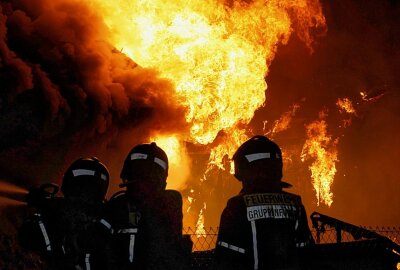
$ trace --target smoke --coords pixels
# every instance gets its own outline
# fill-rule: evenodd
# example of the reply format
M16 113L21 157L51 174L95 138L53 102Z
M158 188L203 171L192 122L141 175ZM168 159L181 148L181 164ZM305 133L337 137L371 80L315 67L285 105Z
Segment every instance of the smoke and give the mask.
M174 87L171 82L160 78L155 70L141 68L107 41L108 30L100 18L83 1L63 0L46 0L34 1L16 0L2 2L0 8L0 107L0 167L3 174L22 183L52 180L60 175L64 165L73 159L86 154L97 155L113 164L119 161L108 157L121 152L125 154L135 144L146 140L153 131L173 132L178 126L180 130L185 129L184 109L175 103Z

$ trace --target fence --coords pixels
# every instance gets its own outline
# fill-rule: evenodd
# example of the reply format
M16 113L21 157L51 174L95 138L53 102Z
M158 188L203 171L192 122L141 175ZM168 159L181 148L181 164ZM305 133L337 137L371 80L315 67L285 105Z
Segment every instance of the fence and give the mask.
M201 234L196 234L196 228L187 227L189 228L184 228L183 233L190 236L193 243L193 251L204 251L211 250L215 248L217 239L218 231L218 227L213 227L205 228L205 233ZM383 236L388 238L396 244L400 245L400 227L362 227L364 228L377 233ZM335 243L337 242L338 237L335 229L327 229L323 232L319 234L315 229L312 229L311 232L316 242L320 244ZM352 235L346 231L342 231L340 236L341 242L353 242L358 241L363 239L357 239Z
M323 245L316 245L318 248L313 251L317 258L310 261L306 269L353 270L400 270L400 261L387 254L382 254L381 251L386 248L378 241L360 241L365 239L353 235L345 231L340 231L340 236L337 235L337 230L333 228L329 228L319 232L315 229L310 230L316 243ZM205 228L202 235L196 234L196 229L190 228L184 228L183 233L190 236L191 240L193 241L192 264L191 270L207 270L212 269L213 257L218 235L218 228L215 227ZM400 245L400 227L362 227L380 235L386 237L398 245ZM338 243L338 238L341 244L324 246L323 244L331 244Z
M218 231L218 227L214 227L204 228L205 232L201 234L196 234L196 228L195 228L188 227L183 229L183 234L188 235L189 235L193 243L193 246L192 251L204 251L211 250L215 248L217 239Z

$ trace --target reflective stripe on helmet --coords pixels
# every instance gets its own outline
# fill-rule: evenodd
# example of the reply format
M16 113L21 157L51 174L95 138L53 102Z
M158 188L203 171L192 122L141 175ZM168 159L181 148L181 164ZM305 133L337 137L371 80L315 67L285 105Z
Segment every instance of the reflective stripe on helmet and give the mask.
M130 160L143 159L147 159L148 155L143 153L132 153L130 157L132 159Z
M234 251L236 251L240 253L245 253L245 249L238 247L234 245L232 245L222 241L219 241L218 244L219 245L226 248L230 249Z
M271 158L271 153L255 153L253 154L245 155L245 156L249 163L250 162L255 161L257 160Z
M72 173L74 177L81 176L94 176L96 172L94 170L80 169L75 169L77 170L72 170Z
M245 156L248 162L250 162L262 159L266 159L271 158L271 153L253 153L255 154L251 154L245 155ZM280 159L282 157L277 153L276 152L275 157L276 159Z
M161 166L165 171L167 168L167 163L164 161L156 157L154 158L154 162Z
M143 153L132 153L130 157L131 160L146 159L148 158L148 155ZM154 160L154 162L163 168L163 170L166 170L167 168L167 163L163 160L159 158L155 157Z
M92 170L82 169L75 169L77 170L72 170L72 173L74 177L83 176L95 176L96 172L97 171ZM106 181L108 180L107 175L103 174L101 174L100 177L102 180Z

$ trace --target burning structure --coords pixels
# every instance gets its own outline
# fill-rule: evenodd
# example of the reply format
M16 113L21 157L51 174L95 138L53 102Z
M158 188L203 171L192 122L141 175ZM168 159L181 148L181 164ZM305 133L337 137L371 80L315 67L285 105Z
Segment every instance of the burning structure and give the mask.
M180 189L187 199L186 225L201 228L218 224L219 214L227 198L239 190L229 173L231 166L229 158L238 145L252 134L263 133L274 138L282 146L286 160L285 177L302 196L307 209L318 208L342 219L361 224L397 225L400 221L398 208L400 204L397 166L399 118L399 17L400 8L397 1L362 1L352 0L336 2L311 0L283 1L237 0L173 1L40 0L35 2L24 0L5 0L0 6L0 167L3 177L21 188L49 181L58 181L65 166L78 156L97 155L109 165L113 180L112 193L116 190L123 157L131 146L138 142L154 140L166 150L172 161L168 187Z

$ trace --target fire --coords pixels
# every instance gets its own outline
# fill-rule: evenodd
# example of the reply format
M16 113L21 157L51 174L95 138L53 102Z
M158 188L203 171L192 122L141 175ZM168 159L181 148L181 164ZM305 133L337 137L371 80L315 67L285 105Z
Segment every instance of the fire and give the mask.
M203 178L207 180L207 173L213 168L224 169L222 161L225 156L231 157L239 145L247 139L245 126L251 121L256 110L265 104L265 92L267 88L265 78L268 73L270 64L274 58L278 45L287 43L291 34L295 31L308 47L312 44L310 28L325 27L325 20L319 0L269 1L262 0L244 1L206 0L202 1L182 0L167 1L159 0L90 0L87 1L102 18L109 29L108 41L142 67L157 70L161 77L168 79L174 84L178 103L186 108L185 118L189 126L189 131L182 131L178 139L182 141L206 145L214 143L210 154L209 163ZM174 147L184 150L184 145L174 140ZM215 142L218 134L226 134L222 140ZM198 223L202 220L204 207L200 213ZM178 161L179 166L177 172L185 165ZM174 159L175 153L171 153L171 164Z
M118 0L113 1L101 0L91 0L90 2L105 21L112 33L110 40L115 46L143 67L156 68L162 76L174 82L180 101L187 109L186 120L191 124L190 133L185 140L197 143L206 144L212 143L220 131L234 128L241 123L247 124L253 117L255 110L264 104L267 85L264 78L268 72L268 65L273 59L279 43L286 43L293 30L292 15L302 37L309 46L311 41L308 31L311 27L324 25L325 21L318 1L299 0L295 1L274 1L256 0L249 3L236 1L229 5L213 0L197 1L177 0L173 1L151 0L132 1Z
M196 225L196 230L195 235L196 233L197 238L204 237L207 235L205 230L204 223L204 212L206 208L206 202L205 204L204 202L203 207L200 211Z
M168 157L169 165L169 174L168 179L173 180L167 182L167 188L174 189L178 189L183 187L186 180L189 174L189 169L190 159L184 146L181 139L179 139L179 136L175 135L163 136L159 135L150 139L154 142L165 151Z
M381 92L375 93L375 95L371 95L364 91L361 91L360 94L362 100L366 102L373 102L378 100L384 96L386 94L385 91Z
M337 154L337 150L336 148L338 141L327 134L327 125L325 120L317 120L306 126L307 132L307 139L302 149L301 158L303 162L308 159L312 159L314 160L310 167L312 180L313 180L313 185L316 192L317 204L318 205L322 202L329 206L333 203L333 194L331 191L331 186L333 182L336 171Z
M356 111L351 101L347 98L339 99L341 98L339 98L336 103L340 110L340 112L345 112L349 114L355 114L356 112Z
M347 127L351 126L352 122L352 117L357 115L356 109L354 108L353 104L350 99L346 98L339 98L336 103L336 104L339 108L339 112L342 113L346 113L350 115L352 115L347 119L343 119L342 121L343 123L341 127L347 128Z
M290 126L292 120L300 106L300 105L296 103L292 105L289 111L285 112L279 119L275 121L274 126L271 131L266 132L265 136L266 135L270 135L271 137L278 133L288 129ZM264 131L265 129L265 123L264 125ZM266 123L266 122L267 121L263 122Z
M192 190L191 188L190 193L187 198L188 204L188 206L186 212L189 212L191 208L192 204L195 200L196 199L192 196L194 192L193 188Z
M157 136L153 138L151 138L151 141L153 141L165 151L168 157L169 161L169 163L175 164L179 163L180 159L179 151L181 144L180 146L180 141L177 136L166 136L168 137L161 136Z
M222 170L226 169L222 161L223 161L224 156L232 157L234 153L237 149L239 145L246 141L248 137L245 133L245 130L239 129L228 130L228 135L224 139L224 143L220 144L213 148L211 150L208 167L205 173L207 176L207 172L214 167L216 167ZM231 162L231 167L233 166L233 162Z

